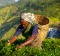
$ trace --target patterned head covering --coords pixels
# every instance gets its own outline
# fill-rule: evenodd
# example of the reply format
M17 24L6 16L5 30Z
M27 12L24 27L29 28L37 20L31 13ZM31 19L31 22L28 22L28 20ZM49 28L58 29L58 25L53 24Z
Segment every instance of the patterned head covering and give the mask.
M33 24L35 19L34 14L32 13L22 13L21 15L21 19L25 20L30 23Z

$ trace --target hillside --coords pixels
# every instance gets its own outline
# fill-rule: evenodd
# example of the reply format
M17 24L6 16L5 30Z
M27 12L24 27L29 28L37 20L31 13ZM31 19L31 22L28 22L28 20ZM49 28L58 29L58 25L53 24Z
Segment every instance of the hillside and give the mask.
M0 0L0 7L1 7L9 5L16 2L14 1L16 0Z
M19 24L20 13L21 14L23 12L31 12L37 14L43 15L49 18L51 24L49 25L57 26L60 22L60 1L58 0L47 0L49 1L45 0L47 1L43 0L44 1L40 0L24 0L26 1L21 0L20 1L14 4L12 4L8 6L6 6L0 9L0 38L4 39L12 37L15 32L16 29ZM6 0L6 1L7 1L8 0ZM55 24L55 22L56 22L56 23Z

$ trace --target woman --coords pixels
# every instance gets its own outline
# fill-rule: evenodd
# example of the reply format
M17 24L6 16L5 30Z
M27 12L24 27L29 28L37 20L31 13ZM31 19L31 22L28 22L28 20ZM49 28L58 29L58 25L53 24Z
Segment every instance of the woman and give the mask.
M28 33L26 34L29 35L29 38L23 43L16 47L19 48L20 48L26 45L30 44L34 41L37 36L38 32L38 25L34 23L35 18L33 13L22 13L21 16L20 20L20 24L17 29L12 39L11 38L9 42L12 43L10 44L14 43L18 36L19 36L22 32L24 36L24 33ZM8 43L7 42L7 44L8 44Z

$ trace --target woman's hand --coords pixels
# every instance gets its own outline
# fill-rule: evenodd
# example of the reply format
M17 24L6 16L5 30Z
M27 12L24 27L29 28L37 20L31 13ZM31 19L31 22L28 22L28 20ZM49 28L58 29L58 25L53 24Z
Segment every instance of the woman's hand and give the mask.
M6 47L7 46L10 46L12 44L9 42L5 42Z
M5 45L9 44L7 43L9 42L5 42Z
M21 45L17 46L17 49L24 47L22 46L24 45Z

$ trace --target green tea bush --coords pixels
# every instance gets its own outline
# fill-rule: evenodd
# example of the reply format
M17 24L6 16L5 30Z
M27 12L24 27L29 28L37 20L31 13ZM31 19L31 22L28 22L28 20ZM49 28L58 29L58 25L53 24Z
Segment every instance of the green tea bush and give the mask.
M3 43L6 41L1 41L0 39L0 56L60 56L60 39L47 39L43 42L42 47L41 49L37 47L27 46L25 46L20 49L16 49L16 46L19 44L12 44L8 46L7 46ZM17 39L17 41L18 41L18 40Z

